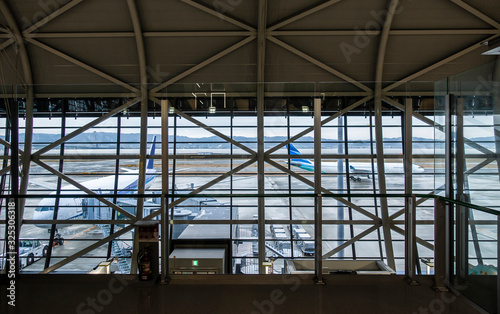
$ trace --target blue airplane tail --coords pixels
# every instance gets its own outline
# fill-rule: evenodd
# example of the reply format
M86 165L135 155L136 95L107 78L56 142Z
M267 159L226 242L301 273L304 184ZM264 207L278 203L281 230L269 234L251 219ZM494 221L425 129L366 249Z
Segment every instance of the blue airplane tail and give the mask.
M286 145L290 150L290 155L296 155L300 156L302 155L300 151L292 144L291 143ZM299 162L303 164L307 164L311 165L313 164L310 160L306 159L292 159L293 162Z
M153 142L148 155L151 156L153 156L155 153L156 139L156 135L154 135L152 142ZM154 169L154 159L150 158L147 162L147 166L146 168L147 170L151 170Z

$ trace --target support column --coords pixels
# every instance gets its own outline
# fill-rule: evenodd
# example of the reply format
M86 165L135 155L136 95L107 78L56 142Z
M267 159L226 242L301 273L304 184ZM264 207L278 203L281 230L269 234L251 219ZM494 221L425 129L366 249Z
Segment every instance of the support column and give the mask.
M347 143L347 136L344 137L344 129L343 120L346 116L339 116L338 119L338 142L337 153L342 156L344 153L343 147L344 143ZM344 174L343 159L338 157L337 164L337 187L340 194L344 188L343 183L344 177L343 172ZM337 246L343 245L344 240L344 225L340 223L337 227ZM337 200L337 220L342 221L344 220L344 204ZM342 259L344 256L344 249L338 253L338 257ZM349 181L349 177L347 175L346 179L347 183ZM346 148L347 151L347 145Z
M17 49L21 62L25 85L21 87L26 89L25 135L24 152L22 159L22 176L21 183L19 187L19 193L22 195L27 193L29 178L32 149L33 130L34 84L30 59L26 47L25 42L16 19L13 14L6 0L0 0L0 9L9 27L13 37L16 41ZM24 215L25 199L19 199L17 203L19 210L20 219L22 220Z
M136 5L135 0L127 0L127 2L134 30L137 50L141 82L141 91L140 134L140 150L139 167L138 190L138 194L144 194L145 190L147 154L147 140L148 104L149 100L147 71L146 64L146 57L144 41L138 11ZM137 206L136 217L140 220L143 216L144 202L144 198L137 198ZM133 251L133 256L137 256L139 247L138 234L135 233ZM133 257L131 265L131 273L134 274L137 272L137 261Z
M413 172L413 165L412 136L412 131L413 103L411 98L406 98L405 102L404 121L404 165L405 173L405 194L412 194Z
M169 194L169 178L168 173L169 169L168 156L168 137L169 133L168 126L168 101L165 99L161 101L161 161L162 168L161 172L162 182L161 213L161 245L160 250L162 258L161 259L161 276L160 283L168 283L169 267L170 241L168 229L170 219L168 216L168 199L167 195Z
M449 199L454 199L453 176L453 147L452 143L453 133L452 121L453 121L453 107L455 100L454 95L450 94L445 97L445 126L444 124L445 132L445 197ZM454 232L454 223L455 219L454 214L454 204L446 203L446 231L449 241L447 244L447 250L446 255L447 259L446 274L446 278L451 281L454 271L454 259L455 253L453 241L455 237Z
M446 211L445 202L441 198L437 197L434 200L434 289L437 291L448 291L445 284L446 276L447 241L446 224Z
M419 284L416 280L417 247L416 246L416 199L414 195L410 197L406 196L405 201L405 275L408 282L413 285ZM413 193L412 186L412 164L412 121L413 111L411 98L406 98L405 102L404 121L404 158L405 180L405 194L409 195Z
M405 276L409 284L414 285L418 285L416 278L416 263L417 259L416 248L416 198L413 194L411 197L406 197L405 202L405 269Z
M257 156L258 178L258 194L263 195L265 192L265 174L264 159L265 155L264 144L264 100L265 86L265 65L266 43L267 11L267 0L259 0L258 14L259 18L258 25L258 44L257 77L257 133L258 145ZM266 251L265 246L265 200L262 196L258 198L258 230L259 274L265 274L265 268L262 263L265 261L265 255Z
M500 84L495 82L500 82L500 57L497 57L494 68L493 73L492 82L491 87L492 85L492 90L487 92L492 92L493 96L493 113L494 131L495 145L496 153L498 157L496 159L498 175L499 175L499 182L500 180Z
M376 145L377 167L377 173L379 189L379 194L386 194L386 186L385 173L383 140L382 121L382 111L381 88L381 83L377 83L377 87L375 94L375 127ZM392 241L390 221L388 210L388 203L386 197L381 197L380 201L382 224L386 254L388 264L392 269L396 270Z
M321 177L321 98L315 98L314 101L314 188L316 197L315 198L315 215L314 213L315 227L315 275L317 284L324 284L322 273L323 266L322 239L323 229L322 218L322 199L321 190L322 184Z
M464 193L464 177L465 167L464 163L465 159L464 134L464 124L463 120L464 106L464 99L460 97L456 99L456 156L455 160L456 166L456 199L460 201L466 201ZM458 282L465 282L468 271L468 219L469 209L458 204L456 220L457 225L456 229L457 249L456 259L457 267L457 276Z

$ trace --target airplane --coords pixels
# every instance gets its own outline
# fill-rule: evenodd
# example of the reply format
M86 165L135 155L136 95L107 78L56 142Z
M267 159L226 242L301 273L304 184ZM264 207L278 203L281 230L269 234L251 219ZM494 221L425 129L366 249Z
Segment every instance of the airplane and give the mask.
M93 213L89 213L88 206L99 206L99 201L87 198L75 197L73 198L59 198L59 207L57 215L57 220L69 220L92 219ZM117 194L122 194L124 195L136 193L138 188L138 176L133 174L138 174L139 170L126 170L128 175L118 175ZM84 182L81 184L91 190L100 194L112 193L115 184L116 174ZM52 220L54 217L55 203L56 198L52 197L48 197L42 199L37 206L33 214L33 220ZM156 175L156 171L153 167L154 163L154 159L148 159L146 167L145 189L150 188ZM60 194L85 194L85 191L75 191L73 186L69 185L61 188ZM156 136L155 134L149 153L150 157L155 154ZM56 231L55 243L62 245L64 241L59 233ZM36 227L47 229L51 228L51 224L35 224ZM57 227L64 228L70 225L64 224ZM49 194L56 195L56 191Z
M359 162L360 163L353 163L349 162L349 173L351 174L350 178L355 181L361 181L361 176L354 176L355 174L362 175L366 175L368 179L372 173L372 164ZM314 163L307 159L303 159L295 158L291 160L290 164L299 168L309 171L314 171ZM386 171L386 173L392 174L397 173L404 173L404 167L403 163L384 163ZM338 164L335 162L321 162L321 173L338 173ZM290 155L302 156L301 152L292 144L286 145L290 150ZM413 164L412 167L413 173L421 173L425 171L421 166Z

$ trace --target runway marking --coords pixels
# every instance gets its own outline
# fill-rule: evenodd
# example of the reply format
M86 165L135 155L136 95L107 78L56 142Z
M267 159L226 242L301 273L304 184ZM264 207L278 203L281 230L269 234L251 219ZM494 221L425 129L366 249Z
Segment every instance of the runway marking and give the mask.
M94 226L87 228L88 229L82 231L75 235L68 239L70 240L81 236L88 231L92 230L93 229L97 227L95 226Z

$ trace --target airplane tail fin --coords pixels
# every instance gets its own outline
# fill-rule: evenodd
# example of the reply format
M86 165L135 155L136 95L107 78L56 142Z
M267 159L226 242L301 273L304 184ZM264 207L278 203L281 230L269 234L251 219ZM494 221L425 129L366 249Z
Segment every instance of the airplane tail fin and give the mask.
M295 155L300 156L302 155L300 151L292 144L291 143L286 145L290 150L290 155ZM309 160L307 159L290 159L294 162L299 162L302 164L306 164L310 165L314 164Z
M302 155L298 149L292 144L291 143L286 145L288 149L289 146L290 151L290 155Z
M155 134L152 141L152 145L148 154L149 156L153 156L155 153L156 140L156 136ZM150 158L147 162L147 166L146 169L149 170L153 170L154 168L154 159Z

